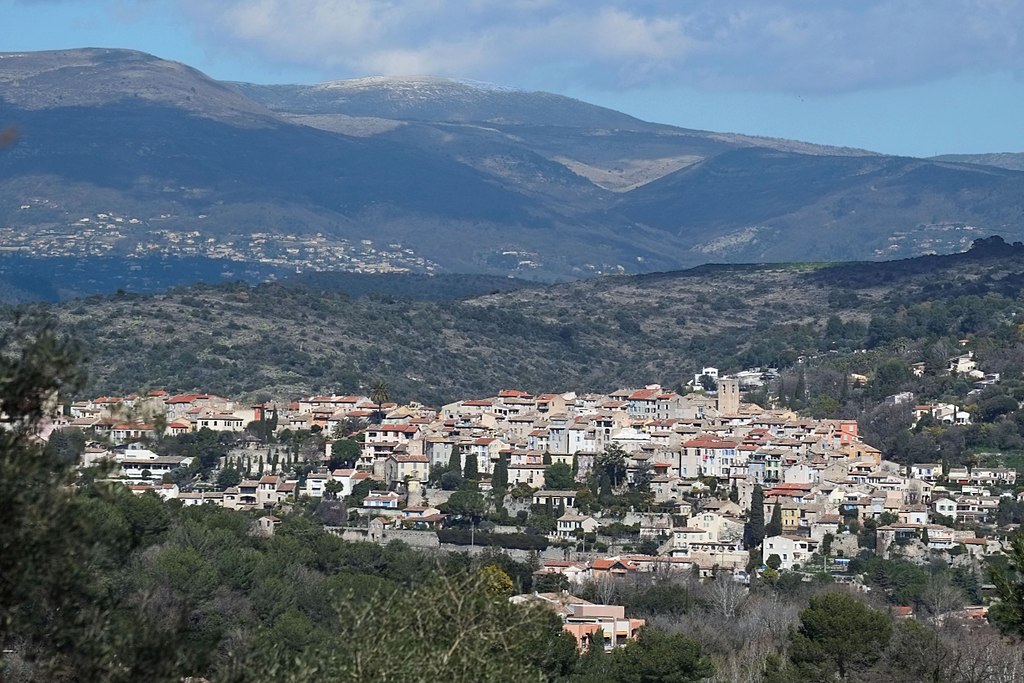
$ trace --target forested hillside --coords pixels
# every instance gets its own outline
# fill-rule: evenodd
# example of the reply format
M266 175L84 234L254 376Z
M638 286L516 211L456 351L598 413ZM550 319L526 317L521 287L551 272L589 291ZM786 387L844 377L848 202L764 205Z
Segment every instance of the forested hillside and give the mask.
M707 363L729 372L752 366L789 368L801 357L841 356L850 371L868 373L893 355L908 362L923 360L922 353L954 353L959 338L975 338L979 355L1003 353L1018 346L1016 317L1024 308L1020 296L1024 282L1024 249L993 237L965 254L878 264L707 266L687 271L631 277L610 277L543 288L523 289L463 300L418 301L386 295L352 296L316 283L198 286L150 296L124 295L87 298L45 308L81 344L88 361L88 393L127 392L152 387L283 398L324 390L355 391L383 379L396 397L438 403L515 386L528 390L604 390L656 381L675 388ZM8 319L31 308L10 308L4 314Z

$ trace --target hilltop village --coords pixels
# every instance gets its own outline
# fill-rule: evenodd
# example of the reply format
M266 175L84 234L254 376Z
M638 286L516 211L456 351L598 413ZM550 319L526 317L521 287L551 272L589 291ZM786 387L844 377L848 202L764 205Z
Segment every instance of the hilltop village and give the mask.
M295 506L310 505L327 530L346 539L387 543L398 540L417 548L477 551L496 546L535 563L536 594L519 598L549 601L581 639L600 626L610 647L635 633L641 623L624 618L620 607L564 599L582 583L649 573L684 572L705 578L729 575L739 584L789 575L809 580L824 573L838 581L860 583L848 565L858 557L903 558L922 564L939 561L981 577L983 557L1001 553L1008 529L992 526L1001 502L1015 492L1016 470L991 466L945 470L940 462L902 466L860 439L856 420L818 420L741 401L741 382L751 378L715 377L711 367L693 381L713 379L715 391L680 394L657 385L602 394L533 394L511 389L434 408L416 403L398 405L381 396L316 395L292 403L248 405L210 394L151 391L146 396L104 397L72 403L48 427L50 443L80 434L83 467L105 467L104 476L126 483L134 493L155 495L182 505L214 505L253 513L254 533L270 535Z

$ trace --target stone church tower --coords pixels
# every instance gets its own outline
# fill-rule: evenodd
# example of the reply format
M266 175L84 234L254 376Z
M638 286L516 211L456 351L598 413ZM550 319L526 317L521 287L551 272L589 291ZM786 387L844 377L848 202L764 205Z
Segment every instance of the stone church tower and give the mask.
M718 379L717 396L717 409L720 415L735 415L739 413L740 394L739 387L739 379L728 377L721 377Z

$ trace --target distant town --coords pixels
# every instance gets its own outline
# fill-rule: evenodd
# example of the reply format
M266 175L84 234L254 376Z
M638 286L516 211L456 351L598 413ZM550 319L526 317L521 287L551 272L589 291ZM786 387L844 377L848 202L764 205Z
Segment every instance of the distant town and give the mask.
M511 389L438 407L388 402L383 385L369 395L319 395L288 402L249 404L207 393L171 394L161 390L121 397L104 396L72 403L54 415L43 437L82 435L81 467L96 468L140 495L154 495L184 506L209 505L252 512L255 534L272 535L284 514L303 501L322 502L324 528L340 537L384 544L397 540L419 548L477 552L496 545L514 556L536 558L535 592L515 600L543 602L557 612L580 643L600 629L610 650L635 636L643 620L626 619L621 606L596 604L572 597L572 590L588 582L652 573L681 572L705 578L729 576L740 586L788 575L807 581L824 574L836 581L861 585L859 575L849 572L850 561L864 554L962 568L980 577L983 558L1003 553L1011 527L994 527L1001 501L1014 496L1017 471L1007 467L944 467L942 463L897 464L860 439L856 420L815 419L742 401L741 389L759 385L771 371L720 377L716 368L703 368L680 394L656 384L604 394L530 393ZM915 416L950 423L968 421L970 415L953 405L915 405ZM950 372L976 373L980 382L999 381L978 370L969 355L950 359ZM981 604L959 606L955 617L983 620L987 607ZM893 403L914 397L892 396Z
M202 257L286 267L309 271L338 271L369 273L435 272L437 265L400 243L377 244L369 239L352 241L317 234L305 235L253 232L242 235L215 234L200 227L207 215L197 215L194 228L163 228L160 223L179 225L182 219L166 214L148 219L102 212L63 224L26 230L16 227L0 227L0 253L22 253L40 257L90 257L120 255L129 258L160 256L185 257ZM36 206L52 209L48 200L38 199L20 206L21 211L29 212Z

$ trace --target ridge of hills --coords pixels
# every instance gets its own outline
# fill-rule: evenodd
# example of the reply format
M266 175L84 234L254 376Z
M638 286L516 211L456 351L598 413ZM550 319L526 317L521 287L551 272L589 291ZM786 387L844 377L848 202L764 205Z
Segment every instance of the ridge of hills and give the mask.
M862 348L882 352L890 343L925 344L936 337L985 336L1024 311L1024 244L1009 245L998 237L979 241L967 253L880 263L711 265L685 271L597 278L543 287L529 287L459 299L411 300L389 292L354 297L317 279L290 283L199 285L152 295L121 294L3 310L6 325L18 314L37 310L52 315L61 330L78 339L85 353L90 380L87 393L123 393L148 388L207 391L258 398L286 398L325 391L359 391L381 378L396 397L442 403L463 397L490 395L501 389L609 391L621 386L655 381L674 388L708 363L730 372L749 367L788 367L799 357ZM871 363L878 353L854 354L858 363Z
M22 255L113 258L202 257L302 270L473 272L552 281L606 273L672 270L708 262L883 259L964 250L976 238L999 232L1011 240L1024 236L1024 172L971 163L903 158L805 143L667 127L565 97L434 78L371 78L304 86L264 86L216 81L185 65L126 50L82 49L35 53L0 53L0 125L17 125L21 138L0 155L0 249Z
M942 155L930 158L933 160L983 165L1019 171L1024 171L1024 152L1003 152L999 153L975 154L958 154Z

